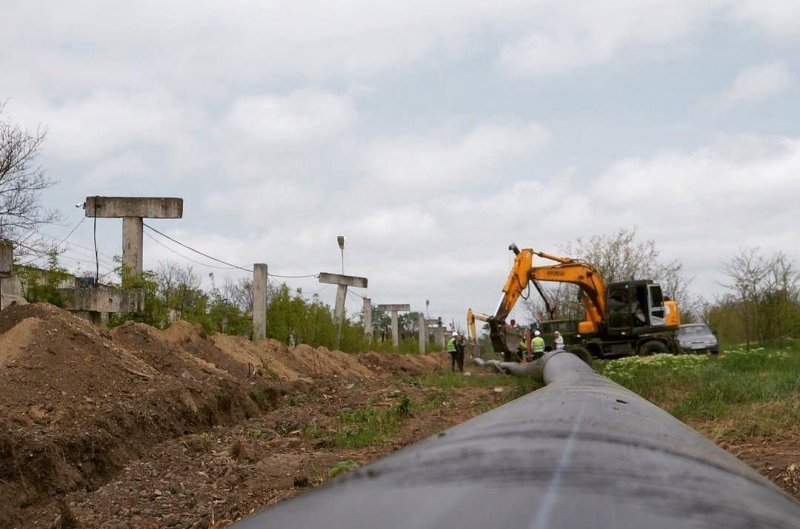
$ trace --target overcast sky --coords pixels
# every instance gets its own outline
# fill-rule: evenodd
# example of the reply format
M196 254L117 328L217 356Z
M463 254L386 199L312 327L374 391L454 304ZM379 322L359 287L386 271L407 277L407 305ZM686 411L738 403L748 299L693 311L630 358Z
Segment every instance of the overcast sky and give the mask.
M512 261L508 243L555 253L576 239L636 226L641 240L654 239L665 261L682 261L696 293L710 299L722 292L722 265L742 247L759 246L765 253L781 251L800 262L800 75L800 3L796 0L528 0L390 1L58 2L1 0L0 98L7 101L4 118L31 129L43 126L49 132L39 160L56 185L44 195L47 204L64 212L63 224L42 230L59 241L79 222L84 212L74 207L89 195L184 197L184 219L145 221L182 242L246 268L265 261L272 273L286 275L342 272L336 235L346 234L345 273L368 277L372 303L408 303L418 311L430 300L430 315L463 322L467 307L493 312ZM93 271L92 223L87 220L69 238L63 264ZM121 221L101 218L97 224L102 273L121 252ZM145 267L184 259L145 237ZM199 275L238 278L248 274L192 264ZM288 283L312 293L322 287L312 278ZM350 295L348 313L358 312L362 301ZM332 305L335 286L318 293ZM162 244L189 256L187 251L161 240Z

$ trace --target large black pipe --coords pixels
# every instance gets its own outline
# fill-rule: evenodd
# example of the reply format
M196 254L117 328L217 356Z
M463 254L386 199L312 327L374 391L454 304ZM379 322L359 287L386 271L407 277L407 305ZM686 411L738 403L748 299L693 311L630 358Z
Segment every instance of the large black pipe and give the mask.
M549 528L800 528L800 505L750 468L648 401L595 373L573 354L557 351L547 355L528 369L547 383L545 387L365 467L328 485L260 512L236 524L238 529L257 528L444 528L471 529L500 527Z

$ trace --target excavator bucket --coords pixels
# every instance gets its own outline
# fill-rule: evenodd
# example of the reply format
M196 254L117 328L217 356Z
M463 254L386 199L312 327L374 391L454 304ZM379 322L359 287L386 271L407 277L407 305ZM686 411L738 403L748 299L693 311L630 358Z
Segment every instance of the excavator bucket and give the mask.
M490 337L493 348L496 352L503 354L505 361L511 361L515 355L520 343L524 338L524 328L513 328L507 327L493 318L488 321L490 328Z

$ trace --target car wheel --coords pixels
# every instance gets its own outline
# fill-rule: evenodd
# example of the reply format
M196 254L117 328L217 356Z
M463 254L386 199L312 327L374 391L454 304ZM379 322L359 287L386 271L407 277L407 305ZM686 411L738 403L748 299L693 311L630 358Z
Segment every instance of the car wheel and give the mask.
M669 353L669 349L663 342L655 340L651 340L644 343L639 349L639 355L643 356L647 356L657 354L665 354Z

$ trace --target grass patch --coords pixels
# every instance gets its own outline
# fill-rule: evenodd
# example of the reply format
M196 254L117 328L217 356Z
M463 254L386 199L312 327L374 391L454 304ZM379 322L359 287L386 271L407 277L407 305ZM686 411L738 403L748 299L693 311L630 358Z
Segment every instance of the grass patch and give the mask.
M657 355L646 357L630 357L612 361L597 361L595 367L599 372L665 409L682 421L693 424L708 423L713 437L735 439L759 436L772 437L787 433L800 433L800 361L800 343L791 342L748 350L733 349L718 356L692 355Z
M334 446L342 448L358 448L385 443L400 430L403 421L411 415L412 402L407 395L402 395L395 406L388 408L380 408L370 404L364 408L340 413L338 417L340 426L334 438Z

